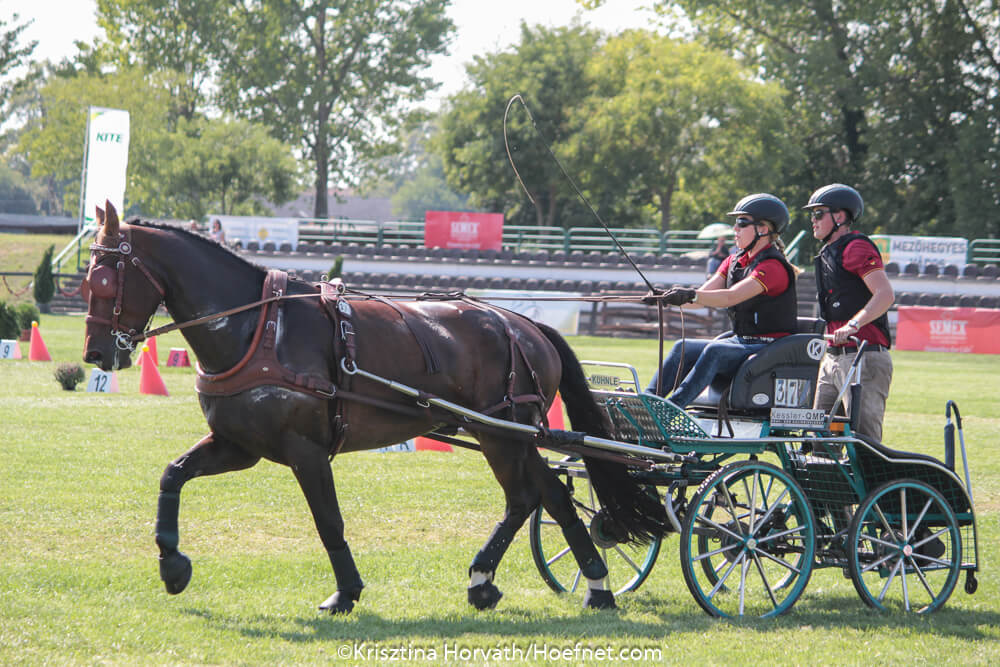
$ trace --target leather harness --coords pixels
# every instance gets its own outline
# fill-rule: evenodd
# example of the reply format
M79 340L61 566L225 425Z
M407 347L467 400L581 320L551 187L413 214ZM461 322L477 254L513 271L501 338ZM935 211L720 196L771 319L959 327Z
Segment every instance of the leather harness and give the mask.
M334 353L340 361L334 380L310 373L298 373L284 365L278 358L276 345L279 314L286 293L288 276L285 271L271 269L264 280L261 301L267 301L262 308L250 346L243 358L228 370L214 374L206 372L197 364L196 391L209 396L230 396L261 386L278 386L326 400L348 399L409 415L416 415L413 407L360 395L349 390L351 372L355 366L356 351L355 332L352 320L353 310L345 296L343 284L338 280L327 283L315 283L323 312L331 321L337 336ZM537 376L508 321L497 308L457 294L425 295L425 299L459 299L494 316L502 323L509 342L510 368L504 400L483 411L487 415L509 408L513 420L517 404L537 403L546 430L547 420L544 408L545 398ZM430 344L430 330L423 321L401 305L380 297L369 297L386 304L397 312L417 342L424 356L428 374L439 372L440 367ZM514 395L516 375L514 370L518 356L528 371L536 388L534 393ZM337 453L343 445L348 425L343 422L341 400L336 402L334 421L335 440L330 456ZM427 414L427 408L421 408L416 414Z

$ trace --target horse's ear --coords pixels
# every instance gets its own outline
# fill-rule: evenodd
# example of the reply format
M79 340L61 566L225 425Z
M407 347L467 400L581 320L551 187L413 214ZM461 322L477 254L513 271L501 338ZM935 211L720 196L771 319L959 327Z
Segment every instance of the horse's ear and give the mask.
M96 217L97 223L99 227L104 225L105 221L105 211L98 206L95 206L96 212Z
M106 217L104 233L108 236L117 236L119 232L119 221L116 209L110 201L106 199L105 207L106 213Z

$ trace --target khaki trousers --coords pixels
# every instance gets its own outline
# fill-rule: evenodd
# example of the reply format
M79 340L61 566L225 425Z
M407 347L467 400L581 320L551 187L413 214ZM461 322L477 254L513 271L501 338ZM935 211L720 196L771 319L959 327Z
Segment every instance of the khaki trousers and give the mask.
M861 358L862 371L860 380L862 403L858 432L872 438L878 442L882 442L882 426L893 370L891 356L888 350L866 351ZM823 357L818 375L814 407L828 412L832 407L856 355L852 353L838 355L827 354ZM850 391L844 397L845 403L838 412L845 415L850 413L851 405Z

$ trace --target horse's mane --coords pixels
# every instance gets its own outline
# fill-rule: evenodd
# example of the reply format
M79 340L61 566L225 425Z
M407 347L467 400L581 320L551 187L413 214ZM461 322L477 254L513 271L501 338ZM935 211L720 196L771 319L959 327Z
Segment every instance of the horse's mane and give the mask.
M137 217L124 221L131 226L158 229L166 231L179 233L198 242L206 244L213 248L218 249L259 270L266 273L268 269L254 262L249 261L244 257L228 247L199 233L196 233L177 225L147 220L143 220Z

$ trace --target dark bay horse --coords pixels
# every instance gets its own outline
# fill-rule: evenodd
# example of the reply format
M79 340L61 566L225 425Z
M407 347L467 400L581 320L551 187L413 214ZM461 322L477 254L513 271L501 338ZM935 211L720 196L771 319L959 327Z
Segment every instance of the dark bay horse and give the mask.
M589 393L580 364L557 331L513 313L467 299L397 302L360 297L335 301L351 318L338 320L315 299L324 286L291 279L270 303L244 308L261 301L270 273L210 240L177 228L136 221L121 222L109 202L94 244L84 291L89 292L84 360L106 370L129 367L130 355L160 303L164 304L199 361L199 401L211 432L166 467L160 481L156 531L161 576L169 593L180 593L191 579L191 561L177 549L180 489L190 479L253 467L262 458L291 467L306 498L335 575L337 590L319 607L334 613L350 613L364 586L348 546L329 461L333 456L397 443L440 427L447 419L426 404L351 370L357 368L471 409L526 424L543 425L545 412L559 388L575 430L606 438L606 420ZM614 595L603 586L607 571L564 486L545 463L531 438L474 423L462 425L475 439L505 494L506 512L470 565L469 602L479 609L494 607L502 595L493 582L494 572L516 532L540 503L558 522L589 585L585 605L598 608L615 607ZM620 462L584 457L591 479L622 538L640 540L665 532L668 523L662 506L639 486ZM268 346L285 375L281 381L258 380L252 388L215 391L211 382L248 365L248 354ZM257 372L274 372L265 365Z

